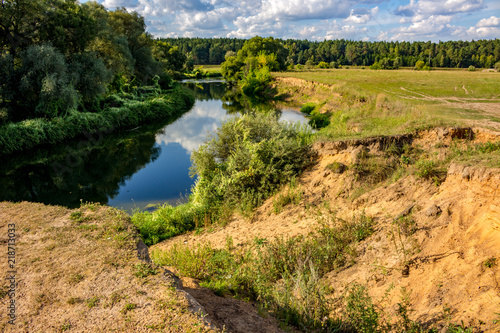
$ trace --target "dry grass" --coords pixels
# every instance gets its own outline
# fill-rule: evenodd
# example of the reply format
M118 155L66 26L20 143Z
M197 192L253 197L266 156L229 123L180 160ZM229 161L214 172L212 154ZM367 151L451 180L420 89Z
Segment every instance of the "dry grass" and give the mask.
M9 296L2 292L0 300L0 332L58 332L62 331L97 332L107 331L134 332L160 331L165 332L189 332L210 331L201 324L201 320L189 312L187 301L179 295L170 282L156 268L145 263L138 258L137 251L138 235L128 216L122 211L97 205L84 205L78 211L32 203L12 203L2 202L0 206L0 220L7 222L0 227L0 239L4 239L7 234L7 224L16 224L17 258L16 322L13 326L7 323L6 309ZM7 271L7 260L1 260L1 272Z

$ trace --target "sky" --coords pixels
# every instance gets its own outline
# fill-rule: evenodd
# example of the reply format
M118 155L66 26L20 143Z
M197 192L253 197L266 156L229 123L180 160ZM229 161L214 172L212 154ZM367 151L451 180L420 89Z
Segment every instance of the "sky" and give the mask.
M500 38L500 0L494 0L97 0L111 10L123 6L144 16L148 26L147 30L156 37L226 37L249 38L256 36L316 40L342 39L372 41L432 41L492 39Z

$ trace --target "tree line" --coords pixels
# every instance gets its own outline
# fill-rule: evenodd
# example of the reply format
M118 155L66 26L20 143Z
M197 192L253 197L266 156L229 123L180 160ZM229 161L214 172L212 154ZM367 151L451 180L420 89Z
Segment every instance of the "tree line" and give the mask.
M326 63L330 68L345 65L370 66L377 63L383 68L414 67L418 61L424 61L429 67L449 67L466 68L473 66L480 68L490 68L500 61L500 39L471 41L421 42L401 42L397 41L389 42L384 41L374 42L354 41L341 39L320 42L292 39L275 39L285 48L287 53L284 60L288 65L312 65L316 66L321 63ZM178 48L190 61L197 65L220 64L225 61L226 55L235 55L243 46L246 40L231 38L167 38L162 40Z

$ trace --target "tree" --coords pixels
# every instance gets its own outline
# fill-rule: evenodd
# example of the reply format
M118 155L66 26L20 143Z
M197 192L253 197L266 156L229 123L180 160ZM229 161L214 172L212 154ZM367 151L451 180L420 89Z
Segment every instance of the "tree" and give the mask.
M236 82L242 79L243 77L243 62L238 59L238 58L234 56L231 56L226 59L226 61L222 64L221 68L221 72L224 78L230 82Z
M78 98L77 92L71 82L64 56L53 47L48 45L33 45L21 54L22 65L19 69L19 90L16 97L17 103L25 113L33 115L33 109L36 116L50 118L62 115L66 115L70 110L76 109Z

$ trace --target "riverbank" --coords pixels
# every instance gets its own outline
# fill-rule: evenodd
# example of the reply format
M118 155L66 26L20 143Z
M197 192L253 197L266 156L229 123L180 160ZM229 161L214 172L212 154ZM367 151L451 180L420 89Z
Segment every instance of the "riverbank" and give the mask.
M0 127L0 156L32 149L38 146L54 144L79 137L91 138L95 133L104 134L135 127L162 119L177 117L190 109L194 103L194 98L191 91L177 84L172 90L141 96L117 96L104 103L102 112L75 112L65 117L60 117L49 120L41 118L27 120L15 123L6 124Z

